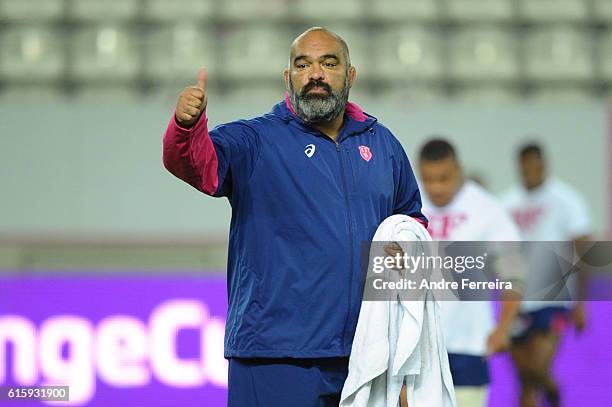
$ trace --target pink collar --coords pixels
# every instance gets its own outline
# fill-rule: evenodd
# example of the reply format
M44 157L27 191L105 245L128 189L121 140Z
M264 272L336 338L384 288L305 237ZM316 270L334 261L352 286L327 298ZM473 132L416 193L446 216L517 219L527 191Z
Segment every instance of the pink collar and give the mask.
M347 105L345 109L345 113L357 121L362 122L366 121L367 117L363 111L360 106L355 103L348 101ZM290 101L288 92L286 90L284 100L285 98L285 103L287 107L293 115L297 115L296 114L292 106Z

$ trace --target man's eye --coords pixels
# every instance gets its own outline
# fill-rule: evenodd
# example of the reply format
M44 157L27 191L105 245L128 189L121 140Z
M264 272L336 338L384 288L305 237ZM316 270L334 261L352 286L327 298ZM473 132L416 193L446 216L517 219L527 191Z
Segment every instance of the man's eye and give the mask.
M327 67L334 67L338 64L335 63L329 62L325 64Z
M306 64L298 64L297 63L296 68L301 69L302 69L306 68Z

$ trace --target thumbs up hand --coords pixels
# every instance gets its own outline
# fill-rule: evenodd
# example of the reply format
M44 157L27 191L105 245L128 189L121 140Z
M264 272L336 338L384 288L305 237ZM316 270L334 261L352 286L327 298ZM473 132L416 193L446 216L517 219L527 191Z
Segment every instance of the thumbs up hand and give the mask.
M198 119L203 110L206 108L207 102L206 92L207 74L206 69L201 68L198 73L197 82L195 86L189 86L183 89L179 97L176 108L176 119L181 126L188 127L192 126Z

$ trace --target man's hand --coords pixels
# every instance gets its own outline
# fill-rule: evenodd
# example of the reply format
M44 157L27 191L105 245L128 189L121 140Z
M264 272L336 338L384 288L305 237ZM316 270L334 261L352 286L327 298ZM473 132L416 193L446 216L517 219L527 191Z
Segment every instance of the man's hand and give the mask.
M404 252L399 244L395 242L392 242L384 246L384 250L386 254L394 259L397 259L397 256L402 257L404 256ZM399 265L396 261L395 264L392 268L399 271L401 277L403 278L404 276L403 268L401 263L401 261Z
M508 330L500 327L497 327L489 336L487 340L487 355L492 355L496 353L505 351L509 349L510 345L510 336Z
M176 108L176 119L179 124L184 127L191 127L198 119L203 110L206 108L207 102L206 90L207 74L206 69L201 68L198 73L198 77L196 86L189 86L183 89L179 97Z
M398 243L394 242L391 242L384 246L384 250L386 254L390 256L395 258L398 254L403 257L403 251L401 247Z

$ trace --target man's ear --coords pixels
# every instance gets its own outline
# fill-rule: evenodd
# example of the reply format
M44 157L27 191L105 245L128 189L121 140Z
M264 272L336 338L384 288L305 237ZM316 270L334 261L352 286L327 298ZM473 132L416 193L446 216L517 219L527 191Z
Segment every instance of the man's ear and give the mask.
M289 89L289 76L290 72L289 69L285 69L283 72L283 77L285 84L286 88Z
M349 88L352 87L356 79L356 69L352 64L349 68L348 73L349 84Z

